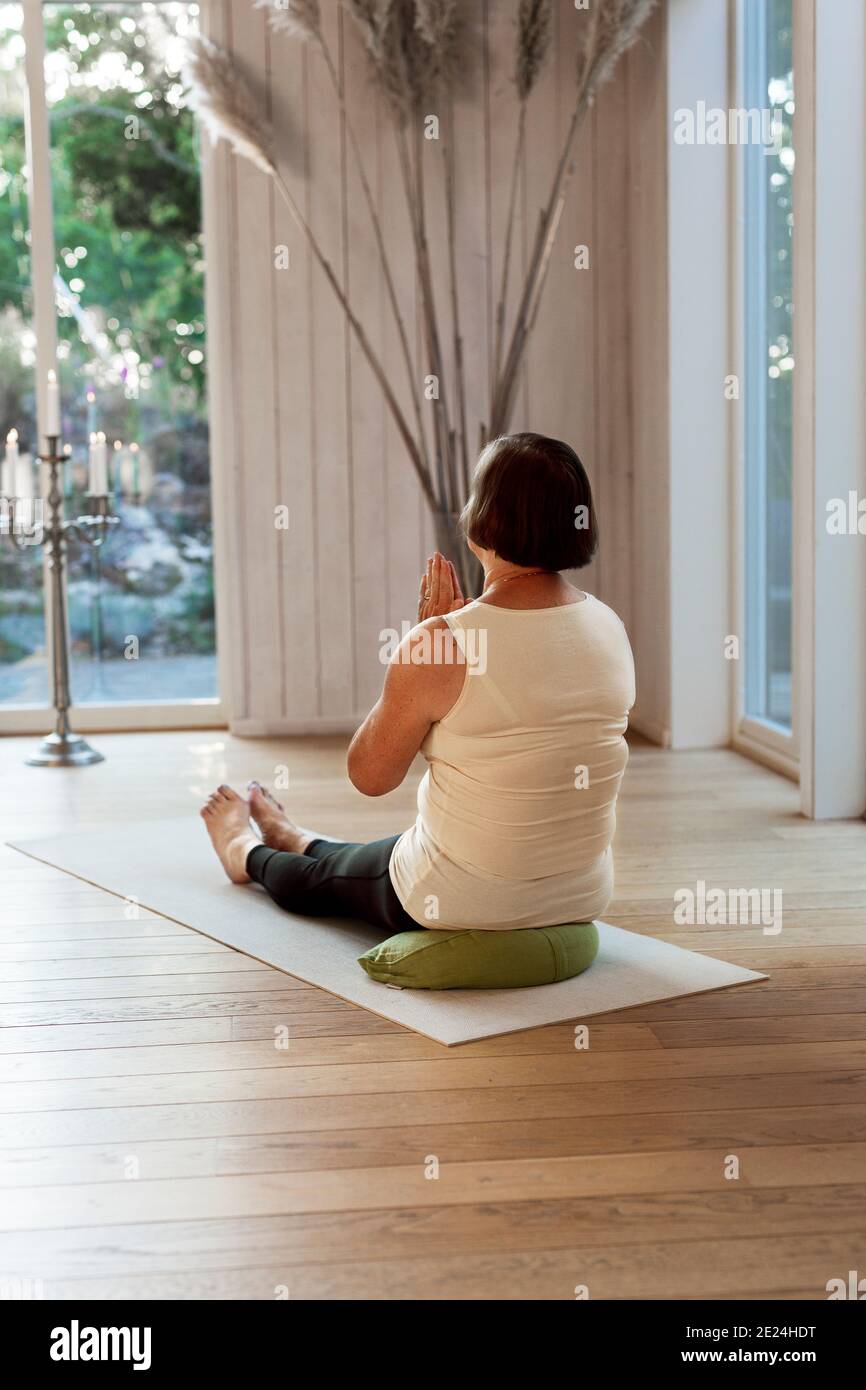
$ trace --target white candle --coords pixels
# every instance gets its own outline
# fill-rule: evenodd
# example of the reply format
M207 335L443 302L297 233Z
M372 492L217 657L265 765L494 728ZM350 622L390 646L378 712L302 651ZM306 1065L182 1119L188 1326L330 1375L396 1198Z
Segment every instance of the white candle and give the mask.
M19 454L17 461L16 480L15 492L18 499L25 499L32 500L35 496L33 463L31 454Z
M136 441L130 444L130 452L132 460L132 468L131 491L133 495L137 496L140 491L140 468L139 445Z
M48 370L48 378L46 402L46 415L45 432L47 436L59 437L61 432L60 419L60 402L59 387L55 370Z
M8 497L14 495L17 480L16 473L18 454L18 432L13 428L8 433L6 438L5 453L0 481L0 494Z
M107 462L106 445L104 432L90 434L89 471L89 493L94 496L105 496L108 491Z

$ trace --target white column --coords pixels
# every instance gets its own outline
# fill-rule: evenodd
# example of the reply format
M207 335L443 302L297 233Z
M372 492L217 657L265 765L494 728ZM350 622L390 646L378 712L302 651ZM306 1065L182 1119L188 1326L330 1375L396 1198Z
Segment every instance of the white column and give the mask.
M862 138L866 114L863 59L866 52L866 7L863 0L833 0L832 4L795 0L796 149L794 333L795 379L796 621L803 814L813 818L860 817L866 808L866 535L856 532L840 535L827 533L828 502L866 499L866 414L863 377L866 358L866 198Z
M725 145L673 143L676 112L728 107L728 8L716 0L670 0L668 14L667 81L669 422L670 606L670 743L675 748L722 746L730 741L731 717L730 663L724 657L724 641L731 629L730 479L728 441L730 403L724 399L725 378L734 370L729 359L728 302L729 151Z

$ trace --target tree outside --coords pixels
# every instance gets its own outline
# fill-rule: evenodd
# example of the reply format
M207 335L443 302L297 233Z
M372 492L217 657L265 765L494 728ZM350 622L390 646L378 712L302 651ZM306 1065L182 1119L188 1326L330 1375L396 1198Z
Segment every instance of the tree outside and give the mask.
M64 439L73 449L66 471L69 510L86 510L88 439L93 431L106 433L116 505L122 519L98 554L70 543L69 597L74 699L84 701L202 698L216 694L209 457L205 396L206 360L199 166L193 117L185 102L181 73L185 37L196 29L198 6L180 3L45 5L47 102L49 107L57 269L55 276ZM35 342L33 337L23 115L23 46L20 5L0 5L0 429L18 428L22 449L34 451ZM19 557L6 543L0 553L0 700L24 703L46 699L40 557L35 548Z

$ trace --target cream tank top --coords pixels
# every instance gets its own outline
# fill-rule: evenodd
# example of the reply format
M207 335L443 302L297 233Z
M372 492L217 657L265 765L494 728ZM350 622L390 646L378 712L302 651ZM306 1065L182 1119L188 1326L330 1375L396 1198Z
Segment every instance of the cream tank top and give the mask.
M426 928L516 929L590 920L603 912L613 891L612 851L617 795L629 754L624 736L635 695L633 658L624 626L614 611L590 595L574 604L544 609L506 609L475 601L445 618L468 663L460 696L445 717L432 725L420 749L429 766L419 786L417 820L396 842L390 862L391 881L403 907L413 919Z

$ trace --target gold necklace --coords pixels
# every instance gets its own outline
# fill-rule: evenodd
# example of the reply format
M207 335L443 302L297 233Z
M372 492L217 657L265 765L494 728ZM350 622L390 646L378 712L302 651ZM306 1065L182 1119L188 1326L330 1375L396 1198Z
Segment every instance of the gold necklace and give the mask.
M503 578L497 578L489 585L484 588L483 593L487 592L498 584L504 584L520 578L526 578L546 574L552 574L544 568L519 572Z

